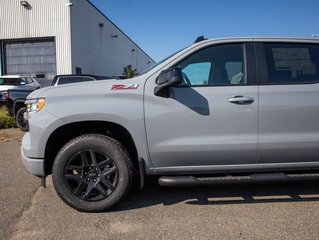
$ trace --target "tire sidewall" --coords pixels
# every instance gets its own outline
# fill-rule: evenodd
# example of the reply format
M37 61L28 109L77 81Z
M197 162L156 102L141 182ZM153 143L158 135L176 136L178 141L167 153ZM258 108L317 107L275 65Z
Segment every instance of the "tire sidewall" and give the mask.
M106 136L94 134L88 134L75 138L65 145L59 152L53 165L52 176L54 187L61 198L70 206L81 211L87 211L92 212L105 210L115 205L126 193L131 181L130 178L130 171L127 162L130 161L129 156L125 149L119 149L120 144L116 141ZM86 149L92 149L95 151L105 154L111 158L117 166L118 172L118 178L115 190L106 198L102 200L93 202L82 200L73 193L64 177L65 167L69 159L77 153Z
M20 123L18 119L20 114L22 114L23 115L25 111L26 113L26 108L24 107L22 108L21 108L17 111L16 116L16 120L15 118L17 126L23 131L26 131L29 127L28 121L26 119L25 122L26 124L24 128L21 124L20 126Z

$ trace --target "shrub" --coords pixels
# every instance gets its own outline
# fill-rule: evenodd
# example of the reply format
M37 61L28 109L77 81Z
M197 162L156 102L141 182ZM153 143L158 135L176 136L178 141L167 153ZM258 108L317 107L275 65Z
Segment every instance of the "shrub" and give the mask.
M0 107L0 129L13 128L18 126L16 124L14 118L11 117L7 115L5 107L1 106Z
M131 64L127 65L125 68L124 66L123 72L123 76L126 78L132 78L136 76L137 76L137 69L133 69Z

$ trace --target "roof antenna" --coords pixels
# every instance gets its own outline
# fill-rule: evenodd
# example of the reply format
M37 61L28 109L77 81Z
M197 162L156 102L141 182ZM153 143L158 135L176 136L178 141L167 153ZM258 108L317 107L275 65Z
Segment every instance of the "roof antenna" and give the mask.
M205 36L199 36L199 38L198 36L196 40L195 40L193 44L206 40L208 39L203 37Z

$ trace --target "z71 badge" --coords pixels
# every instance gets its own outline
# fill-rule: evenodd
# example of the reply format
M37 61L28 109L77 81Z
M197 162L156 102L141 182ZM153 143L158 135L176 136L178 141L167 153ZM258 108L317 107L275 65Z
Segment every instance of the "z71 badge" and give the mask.
M114 84L113 86L112 84L111 90L125 90L136 89L138 88L139 84Z

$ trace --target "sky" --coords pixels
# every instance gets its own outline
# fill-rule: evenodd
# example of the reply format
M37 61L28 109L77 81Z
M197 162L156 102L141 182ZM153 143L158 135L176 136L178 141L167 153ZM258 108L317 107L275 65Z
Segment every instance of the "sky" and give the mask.
M156 61L158 61L179 50L191 44L199 36L203 35L207 38L238 36L285 36L310 37L314 34L319 34L319 0L218 0L156 0L91 0L91 2L146 52L151 57Z

